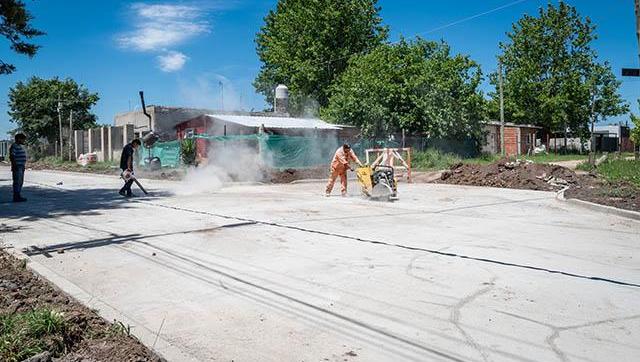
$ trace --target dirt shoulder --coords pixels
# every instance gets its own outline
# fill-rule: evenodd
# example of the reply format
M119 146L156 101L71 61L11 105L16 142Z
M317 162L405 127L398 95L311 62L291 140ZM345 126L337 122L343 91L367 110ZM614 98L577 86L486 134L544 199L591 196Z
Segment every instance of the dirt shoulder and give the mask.
M82 361L164 361L129 334L129 327L118 322L110 323L101 318L97 313L82 305L27 268L25 260L19 260L0 248L0 361L20 361L27 360L44 362L49 361L69 362ZM4 229L6 225L0 225Z
M259 180L249 180L277 184L288 183L299 180L310 179L324 179L328 177L329 173L329 165L299 169L263 169ZM107 167L103 165L90 165L85 167L72 163L55 164L37 161L28 163L28 170L51 170L69 172L75 172L119 176L120 170L114 167ZM160 170L152 171L141 168L136 168L136 175L141 178L178 181L183 179L187 174L187 169L183 168L170 169L164 168ZM227 176L234 181L249 181L241 179L232 174Z
M517 161L501 160L488 165L457 164L442 173L441 177L433 182L438 183L506 188L546 191L559 191L566 188L565 197L579 199L605 205L633 211L640 211L640 188L628 182L610 182L593 173L583 174L578 174L567 168L557 165L535 163L524 161Z

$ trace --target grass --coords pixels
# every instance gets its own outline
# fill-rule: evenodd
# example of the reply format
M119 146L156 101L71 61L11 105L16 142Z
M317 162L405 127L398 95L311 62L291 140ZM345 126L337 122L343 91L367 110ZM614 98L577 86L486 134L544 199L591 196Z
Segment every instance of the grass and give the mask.
M65 160L61 158L57 157L49 156L35 161L36 164L54 169L77 170L107 171L115 168L119 165L112 161L102 162L97 162L93 164L88 164L85 168L77 163L78 162Z
M611 182L616 182L621 181L628 182L636 186L640 187L640 161L628 160L621 158L616 159L611 159L602 163L598 166L594 166L587 162L582 163L577 166L577 170L588 171L595 171L607 180Z
M584 160L588 159L588 154L559 154L549 153L547 154L542 154L526 156L523 156L524 159L530 160L536 163L546 163L563 161Z
M602 163L597 168L597 172L600 174L606 179L610 181L626 181L640 187L640 161L619 159Z
M64 352L65 346L64 342L66 333L68 329L68 325L62 314L50 309L38 309L28 312L5 315L0 315L0 360L9 362L16 361L21 361L34 355L42 352L49 351L55 356Z
M110 337L121 336L130 336L131 334L131 326L127 324L126 326L123 322L114 319L113 323L110 325L106 332L106 336L112 338Z
M417 170L423 171L434 170L441 170L446 169L458 163L483 164L489 164L499 159L500 157L496 155L484 155L474 158L464 158L452 153L445 153L435 149L429 149L422 152L416 152L412 154L412 167Z

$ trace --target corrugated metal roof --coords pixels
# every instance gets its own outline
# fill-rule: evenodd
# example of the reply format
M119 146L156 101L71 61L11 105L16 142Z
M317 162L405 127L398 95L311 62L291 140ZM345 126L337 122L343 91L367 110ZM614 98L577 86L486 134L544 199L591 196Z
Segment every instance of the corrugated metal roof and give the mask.
M280 117L262 116L240 115L209 114L207 116L221 121L239 124L248 127L259 127L263 124L265 128L280 128L303 129L315 129L336 130L340 130L341 127L327 123L319 119L307 118Z

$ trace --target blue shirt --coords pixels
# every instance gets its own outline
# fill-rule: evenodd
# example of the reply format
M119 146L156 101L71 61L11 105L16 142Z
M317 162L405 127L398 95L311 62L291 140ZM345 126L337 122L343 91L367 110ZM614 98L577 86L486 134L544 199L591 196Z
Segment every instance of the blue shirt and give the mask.
M9 151L10 157L14 165L20 167L24 167L26 164L27 159L27 155L26 150L24 146L16 143L13 143L11 146Z

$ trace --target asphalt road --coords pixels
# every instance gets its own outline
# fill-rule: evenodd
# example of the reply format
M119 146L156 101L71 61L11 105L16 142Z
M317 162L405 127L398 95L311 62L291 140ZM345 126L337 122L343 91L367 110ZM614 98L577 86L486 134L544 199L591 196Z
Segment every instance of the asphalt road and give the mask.
M135 335L172 361L640 361L640 222L572 206L556 199L554 193L438 185L400 185L400 201L391 204L364 200L357 196L324 198L321 184L220 186L215 180L199 179L197 185L162 181L141 180L154 195L127 200L116 195L121 182L114 177L44 172L27 172L26 204L11 204L9 170L0 167L0 239L14 253L28 255L34 269L106 317L130 324Z

